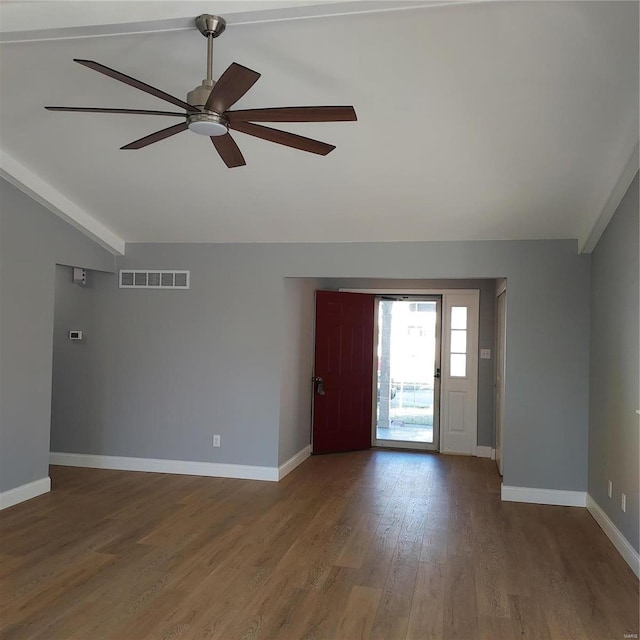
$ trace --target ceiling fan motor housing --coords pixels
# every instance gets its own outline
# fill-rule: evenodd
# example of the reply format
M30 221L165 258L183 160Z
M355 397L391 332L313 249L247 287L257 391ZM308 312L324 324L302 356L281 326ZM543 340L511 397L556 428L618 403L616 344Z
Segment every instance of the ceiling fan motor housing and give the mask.
M207 101L215 83L215 81L213 80L204 79L202 84L191 91L187 95L186 103L196 107L203 108Z

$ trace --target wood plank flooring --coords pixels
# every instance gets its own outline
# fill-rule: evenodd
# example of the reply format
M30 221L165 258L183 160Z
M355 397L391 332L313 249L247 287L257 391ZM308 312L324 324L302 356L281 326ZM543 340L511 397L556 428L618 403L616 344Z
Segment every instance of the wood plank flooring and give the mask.
M354 640L359 639L622 640L638 633L638 581L585 509L501 503L496 465L489 460L418 453L377 450L312 457L279 483L57 467L51 467L53 492L0 513L0 637L4 640L146 640L179 639Z

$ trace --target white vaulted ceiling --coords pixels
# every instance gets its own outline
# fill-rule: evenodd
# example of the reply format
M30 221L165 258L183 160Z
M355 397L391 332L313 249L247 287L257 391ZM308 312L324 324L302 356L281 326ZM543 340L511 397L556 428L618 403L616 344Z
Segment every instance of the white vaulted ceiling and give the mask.
M22 181L55 194L60 209L79 211L106 233L128 242L288 242L575 238L585 241L615 194L638 142L638 2L467 2L459 3L285 2L226 2L107 2L44 3L51 15L33 10L41 3L6 3L0 10L0 142L3 174L11 179L12 168L19 167ZM233 108L310 105L354 104L359 122L272 125L337 145L336 150L324 158L234 133L248 166L227 170L206 137L185 132L138 151L121 151L118 147L180 120L148 116L56 113L44 111L43 105L89 106L175 110L168 104L73 62L73 58L93 59L182 98L204 78L207 41L194 29L187 29L193 16L205 12L229 16L228 30L216 41L215 76L234 61L261 72L261 79Z

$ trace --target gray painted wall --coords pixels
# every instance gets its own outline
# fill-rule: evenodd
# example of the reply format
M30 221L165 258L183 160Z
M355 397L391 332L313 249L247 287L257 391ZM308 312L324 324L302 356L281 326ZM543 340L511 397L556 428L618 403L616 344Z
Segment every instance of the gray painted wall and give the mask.
M589 257L577 255L575 241L496 242L208 245L130 244L126 256L118 260L120 268L191 268L191 291L119 291L115 277L98 273L94 281L96 350L101 395L87 421L89 453L276 466L293 446L280 440L281 410L282 382L288 339L283 330L287 313L284 278L428 279L509 277L508 341L504 447L506 485L585 491L587 475L589 306ZM64 451L81 451L80 443L73 439L59 444ZM213 432L222 435L222 448L214 449L210 443Z
M88 439L91 432L86 426L100 395L96 384L100 380L98 360L95 356L95 307L93 283L97 272L87 271L87 284L82 287L72 282L72 267L55 265L55 297L53 343L53 366L51 404L51 451L60 451L62 444L72 439L76 441L80 450L86 450L90 443ZM83 342L74 342L68 339L69 329L79 329L83 331Z
M131 267L186 268L192 271L191 290L119 290L115 274L93 273L94 320L91 343L86 347L95 363L94 402L86 407L86 413L73 421L84 430L80 439L74 430L56 425L56 449L65 452L276 466L278 462L279 440L280 381L282 370L282 318L283 282L280 278L271 289L265 285L265 276L236 261L216 260L216 247L160 246L163 256L143 257L133 244L125 264ZM212 448L212 434L221 435L221 448Z
M640 407L639 344L640 313L639 250L640 237L639 208L639 183L637 174L592 255L590 401L588 491L636 550L640 550L639 514L639 417L634 411ZM627 505L626 514L621 511L621 493L626 493ZM607 493L607 483L610 479L613 483L613 497L609 499Z
M321 280L313 279L284 278L283 285L282 332L284 338L283 359L280 394L279 461L280 465L311 443L310 435L312 391L311 381L314 356L315 291L325 287Z
M105 270L114 269L114 257L99 246L4 180L0 179L0 490L5 491L48 476L52 362L52 344L54 309L55 264L59 263Z

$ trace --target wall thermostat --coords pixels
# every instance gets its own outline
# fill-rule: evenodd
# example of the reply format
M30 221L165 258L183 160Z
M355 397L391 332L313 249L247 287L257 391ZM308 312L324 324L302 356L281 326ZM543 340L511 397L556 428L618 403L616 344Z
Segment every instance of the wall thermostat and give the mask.
M75 341L79 341L83 339L83 332L80 330L70 330L69 333L69 339Z

